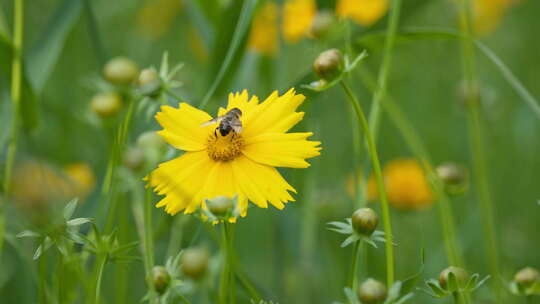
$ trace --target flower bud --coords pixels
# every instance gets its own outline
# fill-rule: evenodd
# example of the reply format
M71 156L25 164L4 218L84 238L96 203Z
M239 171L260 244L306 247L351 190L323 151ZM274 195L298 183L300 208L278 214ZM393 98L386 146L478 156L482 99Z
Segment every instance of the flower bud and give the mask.
M332 79L338 76L341 72L343 68L343 57L341 52L337 49L331 49L321 53L314 62L313 67L316 74L323 79Z
M141 168L141 167L144 163L145 157L144 153L140 148L136 147L131 147L126 150L124 154L123 161L124 166L130 169L135 171Z
M91 101L91 110L100 117L103 118L112 116L118 113L122 106L122 101L120 96L115 93L111 92L107 93L98 94L93 97Z
M152 281L154 285L154 289L160 294L164 294L167 289L170 283L170 276L166 268L162 266L154 266L152 270Z
M138 80L142 94L147 96L154 97L158 95L160 91L161 85L160 79L158 73L152 68L148 68L143 70L142 70L139 76Z
M440 286L444 289L448 289L448 279L449 273L453 273L455 275L457 284L459 288L465 287L468 281L470 276L468 272L465 270L461 268L453 266L450 266L442 271L439 276L439 282Z
M319 39L324 37L329 31L334 21L334 16L331 11L327 10L322 10L317 13L311 25L310 31L310 35L314 38Z
M105 79L114 84L121 85L126 85L131 83L135 81L139 74L139 69L135 62L125 57L117 57L108 61L105 66L103 72Z
M384 302L387 296L387 290L384 284L378 281L371 278L369 278L361 284L358 290L358 297L363 304L379 304Z
M355 211L352 216L352 225L355 231L360 234L367 236L370 236L375 230L379 222L379 218L377 214L373 209L369 208L362 208Z
M231 208L233 205L232 199L228 197L223 196L219 196L212 199L207 200L207 206L210 211L211 212L215 215L218 216L222 216L226 214Z
M444 184L446 192L452 195L456 195L463 194L467 190L468 186L468 172L466 168L457 164L448 162L440 165L436 168L436 172L438 177Z
M206 272L208 266L209 258L209 254L207 250L202 248L189 248L184 251L181 258L181 270L183 274L195 280L201 278Z
M137 139L137 147L138 147L144 150L155 149L161 149L165 144L165 143L161 136L155 131L149 131L142 133Z
M531 286L535 283L539 281L540 281L540 274L538 270L534 268L530 267L526 267L517 272L514 277L514 281L521 286L526 288Z

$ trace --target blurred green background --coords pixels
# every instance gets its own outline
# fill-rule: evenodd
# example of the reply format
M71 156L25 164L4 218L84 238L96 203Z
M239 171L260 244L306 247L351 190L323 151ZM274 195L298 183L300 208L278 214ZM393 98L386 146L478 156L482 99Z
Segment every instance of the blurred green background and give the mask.
M184 62L177 78L184 85L176 91L190 103L197 105L210 87L227 51L242 1L93 0L42 0L25 2L24 37L24 71L33 90L26 93L23 111L36 113L25 115L25 130L20 133L16 165L28 160L38 160L54 168L80 162L88 164L96 176L96 186L77 211L77 216L98 217L99 193L110 151L105 130L88 118L89 101L96 92L95 79L99 78L105 61L116 56L130 57L141 67L159 66L163 53L168 50L170 63ZM344 292L352 248L339 248L343 236L327 230L325 223L349 217L356 206L346 190L347 180L360 162L354 157L353 128L349 106L338 86L320 94L302 90L298 85L315 80L311 72L312 62L322 50L335 47L345 50L346 27L351 27L354 52L360 52L364 45L356 42L366 35L386 28L387 16L370 26L363 27L352 22L338 22L329 36L290 43L280 38L278 51L273 56L265 56L246 48L247 36L208 108L211 113L226 102L226 93L245 89L263 99L274 90L284 92L294 86L308 97L303 107L307 112L305 120L297 129L315 131L314 139L322 141L322 155L310 161L313 166L300 172L289 169L281 171L298 191L297 200L283 210L250 208L248 216L238 221L236 244L241 266L268 300L281 303L330 303L335 300L344 301ZM515 271L527 265L540 267L540 120L515 92L491 61L477 51L490 188L495 208L496 234L501 256L502 276L510 280ZM462 77L459 41L450 39L422 39L397 43L394 51L387 90L417 129L436 163L452 161L472 168L469 148L466 111L458 96ZM523 0L506 10L495 29L478 37L496 53L534 96L540 96L540 0ZM447 266L439 217L435 206L419 211L392 210L396 248L397 279L403 279L419 270L421 249L425 249L426 263L423 279L435 277ZM37 290L37 262L30 262L36 245L32 241L15 240L4 245L0 275L0 303L35 303ZM458 233L468 269L483 275L488 273L475 183L465 194L452 199ZM457 30L456 6L453 1L405 0L399 30L418 27ZM11 58L8 46L2 43L0 51L0 126L1 168L5 166L5 151L12 117L9 93ZM129 267L127 303L137 302L145 295L143 263L139 261L123 266L108 265L102 290L106 303L115 303L115 268ZM383 113L378 143L382 162L412 155L399 133ZM216 233L211 226L201 226L195 217L187 217L182 229L182 248L193 242L207 247L217 257ZM170 236L176 220L160 210L154 209L156 264L164 264ZM33 225L25 209L6 199L7 234L12 236ZM369 265L360 264L360 274L384 280L384 250L368 249ZM13 24L13 0L0 0L0 26L2 33L10 35ZM138 112L128 143L133 143L141 132L159 129L154 120ZM375 44L367 46L369 56L361 65L375 77L381 64L382 48ZM349 80L365 109L369 111L372 93L354 72ZM436 301L418 291L412 303L432 303ZM490 297L487 286L477 293L478 304ZM335 7L335 1L318 1L318 9ZM128 240L138 240L134 226L127 236ZM127 206L119 212L126 212L132 223L131 212ZM244 295L239 295L239 303L249 303ZM169 97L169 104L176 105L178 101Z

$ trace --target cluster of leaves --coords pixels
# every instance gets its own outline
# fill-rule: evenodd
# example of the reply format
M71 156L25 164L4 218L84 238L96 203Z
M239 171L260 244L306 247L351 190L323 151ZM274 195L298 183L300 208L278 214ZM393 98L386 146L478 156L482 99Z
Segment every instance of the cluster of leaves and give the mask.
M435 298L441 298L452 295L454 293L459 293L461 294L470 293L474 291L484 284L491 276L487 276L480 280L480 275L477 273L473 274L465 284L459 284L458 280L456 276L453 272L448 272L448 286L444 287L435 279L431 279L425 282L425 283L429 289L420 289Z

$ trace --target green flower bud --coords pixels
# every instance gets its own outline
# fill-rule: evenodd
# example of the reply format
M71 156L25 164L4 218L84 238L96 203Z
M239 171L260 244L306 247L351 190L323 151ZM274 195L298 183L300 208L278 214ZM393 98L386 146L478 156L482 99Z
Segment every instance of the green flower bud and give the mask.
M107 93L98 94L93 97L91 101L91 110L100 117L103 118L113 116L119 112L122 106L122 100L120 96L115 93L111 92Z
M384 284L378 281L371 278L366 279L359 287L358 292L358 297L362 303L367 304L379 304L384 302L387 296L387 290Z
M155 149L160 149L164 147L165 143L161 136L154 131L149 131L142 133L137 139L137 147L138 147L144 150Z
M121 85L126 85L131 83L136 80L139 74L139 69L135 62L125 57L117 57L108 61L105 66L103 72L105 79L114 84Z
M379 222L379 218L377 214L373 209L369 208L362 208L355 211L352 216L352 225L355 231L360 234L367 236L370 236L375 230Z
M340 74L343 69L343 57L341 52L337 49L331 49L321 53L314 62L313 67L316 74L323 79L328 80L332 79L336 77Z
M140 86L141 93L146 96L155 97L159 95L161 86L161 82L158 73L152 68L148 68L141 71L138 81Z
M455 195L463 194L468 187L469 178L468 177L468 172L466 168L457 164L448 162L440 165L436 168L436 172L439 178L443 182L445 186L445 190L450 194Z
M165 267L161 266L154 266L152 270L152 280L154 285L154 289L160 294L164 294L169 286L171 278L170 275Z
M448 279L449 273L453 273L455 275L458 286L458 287L462 288L465 287L470 277L469 273L465 270L461 268L453 266L450 266L442 271L439 276L439 282L440 286L444 289L448 289Z
M531 286L535 283L539 281L540 281L540 274L538 270L534 268L530 267L526 267L517 272L514 277L514 281L521 286L527 288Z
M334 15L331 11L327 10L322 10L317 13L311 25L310 31L310 35L314 38L319 39L324 37L329 31L333 24L335 19Z
M130 169L135 171L141 168L144 163L145 157L144 152L139 148L135 147L131 147L126 150L124 154L123 161L124 166Z
M202 248L189 248L184 251L181 258L181 270L183 274L190 278L195 280L199 279L206 273L208 265L209 259L209 254L207 250Z
M223 196L219 196L212 199L207 200L207 206L210 211L211 212L215 215L218 216L222 216L226 214L232 208L233 204L233 202L231 198Z

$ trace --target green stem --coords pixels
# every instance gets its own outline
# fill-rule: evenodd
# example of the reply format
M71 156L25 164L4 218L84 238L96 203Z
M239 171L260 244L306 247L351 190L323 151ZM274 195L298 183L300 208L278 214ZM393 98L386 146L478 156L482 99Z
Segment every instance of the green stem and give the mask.
M452 293L452 298L453 296L454 302L456 304L463 304L465 303L463 299L463 295L460 292L456 291Z
M386 242L385 241L387 276L387 286L392 286L394 279L394 258L393 239L390 215L389 207L381 168L375 143L371 134L368 123L363 112L360 104L356 97L344 80L343 79L340 83L346 94L350 103L353 107L358 120L359 126L363 131L367 142L368 152L371 159L377 183L381 204L382 213Z
M249 294L251 299L255 301L255 303L259 303L262 299L263 300L259 293L247 276L241 271L237 268L235 268L235 275L238 280L248 294Z
M153 236L152 215L153 206L152 203L152 193L149 187L146 192L146 197L143 209L144 227L144 260L147 284L149 289L150 297L150 303L157 303L157 297L156 293L154 289L152 269L154 265L154 252L152 234Z
M398 106L389 94L383 104L383 108L387 113L391 121L395 126L416 158L420 160L428 177L430 188L438 200L436 206L442 223L443 235L448 264L457 266L464 267L464 261L456 235L455 222L452 205L450 199L446 194L442 183L436 174L433 168L432 161L427 149L420 136L412 124ZM361 69L361 78L367 88L371 90L375 90L376 84L372 77L365 69Z
M382 101L386 96L388 77L390 70L393 50L399 21L401 6L401 0L393 0L392 7L389 18L387 32L385 40L385 46L381 65L378 76L377 89L373 95L372 106L369 115L369 125L373 139L376 143L381 112L380 105Z
M128 108L123 120L119 125L113 149L103 188L102 193L108 197L109 211L108 209L105 225L105 231L106 233L111 231L113 227L118 204L117 186L116 175L117 169L122 159L123 153L133 116L135 103L132 97L128 95Z
M39 279L38 298L38 303L44 304L48 304L47 295L47 261L46 254L42 254L39 259L38 264Z
M358 266L357 267L358 262L358 258L360 250L361 245L360 247L361 242L360 241L356 241L353 246L352 257L351 262L350 273L349 284L348 286L354 291L356 291L357 274L357 270Z
M100 302L101 288L101 283L104 269L107 261L107 257L99 255L96 262L98 266L96 274L95 283L95 289L94 302L95 304L99 304Z
M13 46L12 66L11 85L12 116L11 125L11 134L7 149L6 164L4 178L4 193L6 196L9 194L11 185L11 176L16 153L20 114L21 93L22 81L22 56L24 17L24 0L15 0L14 9L14 23Z
M221 282L220 289L219 293L220 303L225 304L234 304L236 299L235 298L235 286L233 265L234 261L232 249L232 237L233 239L232 230L233 230L229 223L225 222L222 225L221 234L222 242L223 264L223 268L221 276Z
M497 245L495 224L493 206L488 181L488 168L485 154L484 131L481 119L480 106L480 96L478 90L478 76L476 71L475 60L473 37L471 29L471 5L470 0L460 0L460 30L462 35L461 46L462 65L465 80L466 104L468 108L469 142L473 164L475 182L478 188L478 196L481 210L480 214L482 223L486 250L492 277L499 277L500 272L499 265L499 255ZM501 301L502 293L502 287L498 280L494 280L493 287L496 291L496 295L499 302Z

